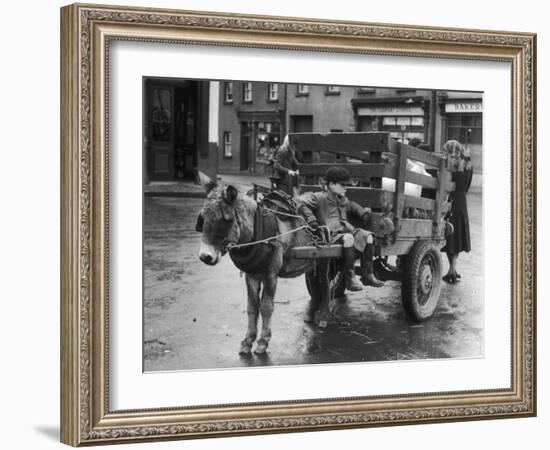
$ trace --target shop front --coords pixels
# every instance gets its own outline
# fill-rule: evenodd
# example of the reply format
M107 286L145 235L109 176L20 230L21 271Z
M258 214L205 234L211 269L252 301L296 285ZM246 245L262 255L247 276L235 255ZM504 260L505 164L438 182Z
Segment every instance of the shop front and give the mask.
M175 181L194 180L198 168L211 166L210 162L208 133L209 113L209 83L193 80L154 78L146 78L144 82L144 121L143 134L144 156L144 177L146 183L153 181Z
M440 106L442 118L442 124L444 132L441 144L451 139L459 141L469 150L475 171L481 171L482 165L482 124L483 126L482 111L483 107L481 98L473 99L454 99L448 98Z
M272 155L280 145L283 139L282 114L280 111L240 111L238 115L241 131L239 165L240 171L262 174Z
M414 142L416 145L423 144L428 142L428 127L429 117L427 108L425 108L426 102L423 98L393 98L389 99L353 99L352 104L354 111L357 131L382 131L389 132L392 137L401 142L408 143Z

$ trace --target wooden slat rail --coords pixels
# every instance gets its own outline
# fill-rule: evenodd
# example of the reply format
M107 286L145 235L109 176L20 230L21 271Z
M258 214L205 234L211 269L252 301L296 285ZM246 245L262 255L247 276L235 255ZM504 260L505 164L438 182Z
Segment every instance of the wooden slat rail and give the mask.
M298 169L301 176L319 176L323 177L328 169L332 167L344 167L350 174L352 178L361 181L368 181L374 177L393 177L395 169L392 165L386 164L349 163L314 163L312 164L298 164Z
M307 259L330 258L338 258L342 257L343 253L343 246L339 244L330 244L332 245L321 246L323 247L307 246L293 247L291 250L291 257L298 259Z
M347 189L346 195L350 200L358 203L364 207L368 207L374 209L389 210L393 202L394 194L384 190L376 188L371 188L353 187Z
M421 162L431 167L435 168L439 168L440 161L442 158L433 154L417 148L395 141L391 140L388 150L390 152L399 155L400 151L400 148L404 148L407 153L407 157L415 161Z
M376 209L388 210L393 201L393 193L381 189L361 187L351 187L347 189L346 197L352 201L354 201L365 207ZM301 193L310 192L315 192L323 190L322 185L301 185Z
M407 238L421 238L423 239L432 237L433 225L431 220L413 219L401 219L399 223L399 228L400 229L396 230L398 235L400 239Z
M365 207L376 209L389 210L394 203L395 193L375 188L351 187L347 189L346 196L351 200L356 202ZM435 200L419 197L403 195L404 203L404 207L409 207L416 208L428 211L435 211ZM301 185L301 192L317 192L324 188L320 185Z
M298 153L307 152L319 153L322 152L334 153L358 159L364 161L368 161L368 152L385 152L389 151L390 143L391 139L389 133L379 132L351 132L349 133L332 133L328 134L316 133L293 133L289 134L289 142L295 148Z
M297 168L302 176L308 176L323 177L330 167L344 167L350 174L352 178L358 181L365 181L367 182L373 178L381 178L383 177L395 179L395 167L393 163L368 164L366 163L318 163L306 164L300 163ZM411 183L416 184L429 189L438 189L438 178L410 171L406 171L405 181ZM449 181L445 181L442 186L445 191L449 192L454 189L454 185Z
M435 211L435 200L419 197L410 196L404 195L404 207L415 208L420 209L428 211Z
M438 185L438 179L431 176L422 174L410 171L406 171L405 176L405 181L411 183L419 185L426 188L432 189L436 189Z

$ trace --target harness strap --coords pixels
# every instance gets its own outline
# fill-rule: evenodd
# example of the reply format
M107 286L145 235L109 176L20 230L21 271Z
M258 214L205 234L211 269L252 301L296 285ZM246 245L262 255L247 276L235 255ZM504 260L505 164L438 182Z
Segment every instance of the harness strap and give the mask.
M274 236L260 240L253 241L248 243L236 244L230 243L227 247L229 250L236 249L263 243L269 243L270 241L278 239L278 238L298 231L306 228L310 228L307 224L298 228L282 233L280 233Z

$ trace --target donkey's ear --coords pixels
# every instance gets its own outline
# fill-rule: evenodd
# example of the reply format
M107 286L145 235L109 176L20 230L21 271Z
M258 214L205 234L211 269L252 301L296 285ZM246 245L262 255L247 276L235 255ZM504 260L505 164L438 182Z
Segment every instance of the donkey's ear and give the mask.
M239 191L234 187L235 186L229 185L224 189L223 196L223 197L226 203L230 205L233 205L237 199Z
M217 187L217 185L216 181L210 178L209 176L202 172L197 170L197 179L199 183L200 184L204 187L206 194L208 194Z

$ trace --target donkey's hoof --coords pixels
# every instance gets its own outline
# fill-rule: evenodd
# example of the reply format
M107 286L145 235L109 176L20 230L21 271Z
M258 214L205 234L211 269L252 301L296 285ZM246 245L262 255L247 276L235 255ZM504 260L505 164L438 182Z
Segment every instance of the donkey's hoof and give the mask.
M254 351L255 354L260 355L265 354L267 350L268 346L268 342L264 340L260 339L258 342Z
M247 341L249 340L245 340L241 342L241 346L239 351L239 355L244 356L248 356L251 354L252 342Z

